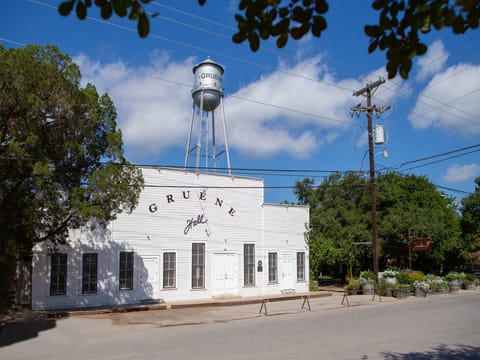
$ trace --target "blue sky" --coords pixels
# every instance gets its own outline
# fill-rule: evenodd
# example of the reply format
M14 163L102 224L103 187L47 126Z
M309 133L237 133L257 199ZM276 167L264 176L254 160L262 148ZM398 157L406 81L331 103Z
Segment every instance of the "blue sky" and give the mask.
M237 45L230 41L236 27L234 17L238 1L207 0L206 6L200 7L196 0L156 0L145 8L160 15L151 21L150 37L139 39L133 22L115 17L107 21L101 20L98 8L90 8L88 20L80 21L73 13L68 17L61 17L56 9L61 0L9 0L3 6L0 16L0 45L17 48L30 44L53 44L72 57L80 67L84 83L92 82L100 93L109 93L117 108L117 121L123 133L126 158L133 163L142 164L183 166L188 132L192 116L193 66L209 57L224 67L224 108L232 168L302 170L292 173L269 174L264 171L232 171L236 174L265 178L265 202L296 201L290 186L304 177L314 177L317 183L332 171L368 171L366 115L351 116L350 108L366 99L352 96L353 92L385 75L385 53L367 54L368 39L363 32L363 25L376 23L377 15L366 0L331 1L327 16L328 28L321 38L307 37L298 42L290 41L285 49L276 49L273 43L262 44L260 51L252 54L247 43ZM424 175L449 195L459 198L475 189L474 178L480 175L480 147L471 147L480 144L480 34L478 30L458 37L447 29L429 34L423 39L429 47L428 53L416 60L408 82L396 77L379 87L371 101L378 106L390 105L391 109L374 120L374 124L383 125L387 134L385 144L375 147L377 169L389 168L404 173ZM440 157L432 156L468 147L472 148ZM226 160L219 159L218 167L226 166ZM380 156L385 148L389 158Z

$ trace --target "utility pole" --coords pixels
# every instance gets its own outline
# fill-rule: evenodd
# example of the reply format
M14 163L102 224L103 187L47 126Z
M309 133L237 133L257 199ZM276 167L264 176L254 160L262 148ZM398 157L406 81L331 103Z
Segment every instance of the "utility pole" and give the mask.
M368 123L368 137L370 172L371 213L372 248L373 270L378 279L378 252L377 229L376 200L376 180L375 175L374 148L372 117L373 113L382 113L388 110L391 107L387 106L377 107L371 104L371 97L379 86L386 82L382 77L380 79L372 83L367 84L365 87L353 93L353 96L357 96L364 95L367 100L367 105L363 106L359 104L351 108L353 112L366 112Z

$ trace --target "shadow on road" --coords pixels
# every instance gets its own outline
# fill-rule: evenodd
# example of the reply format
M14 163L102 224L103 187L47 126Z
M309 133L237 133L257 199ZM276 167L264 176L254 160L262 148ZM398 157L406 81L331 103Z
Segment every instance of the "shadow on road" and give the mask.
M38 336L39 332L51 329L56 326L56 320L52 319L46 319L44 320L39 320L29 321L18 323L7 324L0 327L0 346L5 346L10 345L15 343L33 338Z
M480 359L480 347L461 345L457 344L454 349L445 345L441 345L437 347L427 351L423 352L414 352L402 354L400 353L384 353L382 354L385 360L429 360L433 359L438 360L455 360L459 359L466 360L476 360Z

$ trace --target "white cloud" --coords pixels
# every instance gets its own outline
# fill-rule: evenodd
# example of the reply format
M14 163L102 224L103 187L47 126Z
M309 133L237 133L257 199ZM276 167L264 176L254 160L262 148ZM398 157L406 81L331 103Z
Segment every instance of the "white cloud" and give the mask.
M443 69L448 58L449 54L445 50L443 42L441 40L437 40L430 45L427 52L424 56L420 57L417 63L418 72L416 77L417 81L423 81L429 77L437 73Z
M434 76L426 88L422 91L414 108L408 118L414 128L422 129L431 126L441 126L445 131L477 136L480 134L480 123L477 116L480 112L480 89L478 88L480 76L480 65L460 64L448 68L444 71Z
M188 59L182 63L171 62L166 55L158 54L156 58L147 66L140 68L133 68L121 62L106 64L95 62L84 56L75 58L75 62L80 66L84 81L94 83L99 93L108 93L116 106L118 115L117 122L122 131L124 142L129 151L137 158L144 158L150 155L158 154L161 150L173 146L184 146L190 121L191 97L191 90L193 59Z
M443 177L443 180L447 182L452 184L456 183L460 183L469 179L476 177L476 175L480 173L480 164L473 163L468 165L460 165L456 164L451 166Z
M359 127L357 118L350 119L349 109L357 102L364 102L364 98L353 98L352 91L363 87L365 83L354 79L335 80L320 56L300 61L290 66L281 62L275 71L264 75L256 81L245 84L234 93L225 95L224 107L228 133L229 147L249 157L272 157L279 154L286 154L298 158L307 158L320 147L333 142L343 133ZM184 149L190 125L192 104L191 91L193 84L192 68L197 63L192 57L182 62L172 61L166 54L156 53L149 64L137 69L121 62L102 64L82 55L74 59L81 69L84 82L94 83L100 93L107 92L114 101L118 114L117 122L122 131L126 148L133 161L140 161L170 148ZM399 86L389 82L389 91L378 92L376 99L386 103L394 97ZM223 138L223 129L221 108L215 111L217 138L219 142ZM373 72L381 73L384 69Z

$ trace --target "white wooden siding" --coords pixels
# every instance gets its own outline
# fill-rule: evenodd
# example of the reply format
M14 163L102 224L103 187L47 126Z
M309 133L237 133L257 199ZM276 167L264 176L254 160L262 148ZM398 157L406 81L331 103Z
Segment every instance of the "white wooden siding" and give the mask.
M212 174L197 173L163 168L142 168L146 186L141 194L137 208L130 214L122 214L105 229L87 230L71 230L68 245L58 247L58 251L68 254L67 295L50 296L50 260L48 243L39 244L34 248L32 284L32 309L45 309L137 303L152 294L153 300L169 302L173 301L210 298L219 292L213 292L214 270L214 254L236 254L236 293L240 296L249 296L280 293L280 287L268 284L268 252L276 250L279 264L283 256L292 256L296 262L296 251L304 251L306 264L306 282L295 283L295 291L308 291L308 250L304 241L305 223L308 223L308 208L303 207L263 204L263 180ZM98 252L98 277L97 294L81 295L82 255L86 252ZM191 289L192 243L205 243L205 289ZM123 251L134 251L134 288L130 290L118 290L119 254ZM245 243L255 244L255 286L245 288L243 276L243 247ZM176 252L176 288L163 290L163 252ZM140 280L148 276L144 258L150 271L158 271L158 289L141 288ZM187 220L204 222L187 227ZM258 261L263 262L263 272L257 272ZM158 257L158 270L152 262Z

